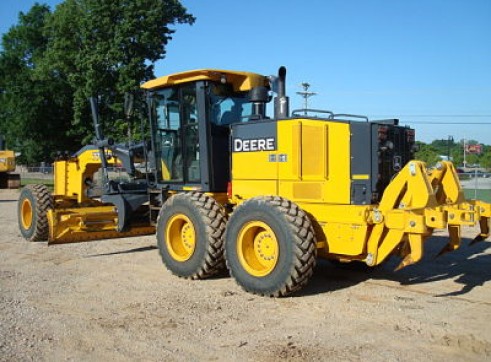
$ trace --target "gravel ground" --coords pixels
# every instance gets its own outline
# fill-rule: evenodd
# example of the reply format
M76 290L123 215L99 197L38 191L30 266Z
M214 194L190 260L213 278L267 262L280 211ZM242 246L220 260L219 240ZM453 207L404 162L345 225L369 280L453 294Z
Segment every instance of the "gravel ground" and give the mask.
M203 281L188 281L172 276L163 266L155 246L155 236L99 241L68 245L48 246L44 243L30 243L21 238L17 228L16 212L18 192L2 190L0 194L0 331L0 361L7 361L164 361L279 361L284 360L333 361L491 361L491 250L489 241L468 247L469 238L477 233L477 229L465 230L462 249L433 260L446 241L446 233L438 233L429 240L424 261L416 265L393 273L397 260L391 260L379 268L369 271L351 266L336 267L328 262L320 262L310 283L299 295L281 299L262 298L243 292L227 274Z

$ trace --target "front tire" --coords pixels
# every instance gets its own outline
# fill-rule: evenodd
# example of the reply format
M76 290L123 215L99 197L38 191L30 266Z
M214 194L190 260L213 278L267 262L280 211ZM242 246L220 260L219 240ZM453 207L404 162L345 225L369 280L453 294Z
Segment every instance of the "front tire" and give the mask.
M248 292L265 296L279 297L287 295L299 290L306 284L313 273L316 262L316 243L314 230L311 222L306 213L289 200L279 197L268 196L249 199L237 208L230 218L225 235L225 253L227 266L231 274L242 288Z
M223 251L223 237L227 217L223 207L212 198L204 194L195 192L178 194L173 196L167 200L160 211L157 221L157 241L162 260L166 267L176 276L192 279L202 279L216 274L224 268Z
M44 241L48 240L49 231L49 227L47 215L47 211L53 208L53 199L49 190L45 185L38 184L34 185L27 185L22 190L18 202L18 222L20 231L23 237L30 241Z

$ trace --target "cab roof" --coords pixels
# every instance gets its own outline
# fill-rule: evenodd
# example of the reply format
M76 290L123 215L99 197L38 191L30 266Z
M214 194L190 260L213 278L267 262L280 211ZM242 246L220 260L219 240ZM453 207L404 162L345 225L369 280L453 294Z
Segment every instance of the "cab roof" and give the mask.
M169 87L179 84L203 80L230 83L233 87L234 91L248 91L257 86L269 86L269 81L268 77L254 73L248 72L211 69L197 69L199 70L194 70L177 73L161 77L148 81L141 85L141 88L154 90L157 89Z

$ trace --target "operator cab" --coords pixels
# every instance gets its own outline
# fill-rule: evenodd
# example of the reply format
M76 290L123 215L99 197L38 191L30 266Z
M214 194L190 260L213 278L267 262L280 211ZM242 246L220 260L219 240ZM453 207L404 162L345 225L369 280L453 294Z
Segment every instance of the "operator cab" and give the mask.
M264 117L264 105L259 105L261 100L256 93L263 93L269 83L266 77L253 73L210 70L197 70L163 77L145 83L142 87L150 91L149 103L151 112L151 127L153 148L155 152L155 178L158 184L165 184L170 190L198 190L208 192L226 192L228 182L230 178L230 125L237 123L246 122L251 119ZM256 90L250 94L252 89Z

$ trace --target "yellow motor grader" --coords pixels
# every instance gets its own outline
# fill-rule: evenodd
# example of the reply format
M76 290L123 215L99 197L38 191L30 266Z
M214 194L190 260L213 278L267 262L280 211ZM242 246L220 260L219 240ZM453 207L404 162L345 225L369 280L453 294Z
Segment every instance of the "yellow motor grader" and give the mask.
M14 151L8 150L5 149L5 143L4 139L2 135L0 135L0 189L4 189L7 188L12 189L16 189L20 188L20 175L13 173L16 168L16 157Z
M20 232L28 240L47 240L51 244L155 233L162 260L168 269L177 276L198 279L214 275L226 266L241 288L249 292L269 296L284 296L303 288L312 274L318 257L345 262L362 262L369 266L379 265L392 255L400 257L399 269L422 259L425 240L437 229L448 229L449 241L441 253L457 249L461 241L461 227L480 224L480 232L473 241L482 241L490 235L491 205L478 200L465 200L454 166L449 162L438 163L434 169L428 170L423 162L415 160L415 131L393 119L369 121L366 117L315 110L289 111L289 100L285 93L286 68L280 67L277 77L245 72L205 69L174 74L149 81L141 86L147 93L151 141L132 145L119 145L103 137L94 100L92 105L97 141L75 154L55 161L55 187L52 193L43 185L28 186L22 190L18 210ZM128 180L114 180L109 177L111 165L122 163L129 176ZM266 107L275 92L274 118L267 117ZM99 169L103 171L100 183L93 180ZM139 159L140 170L134 166Z

